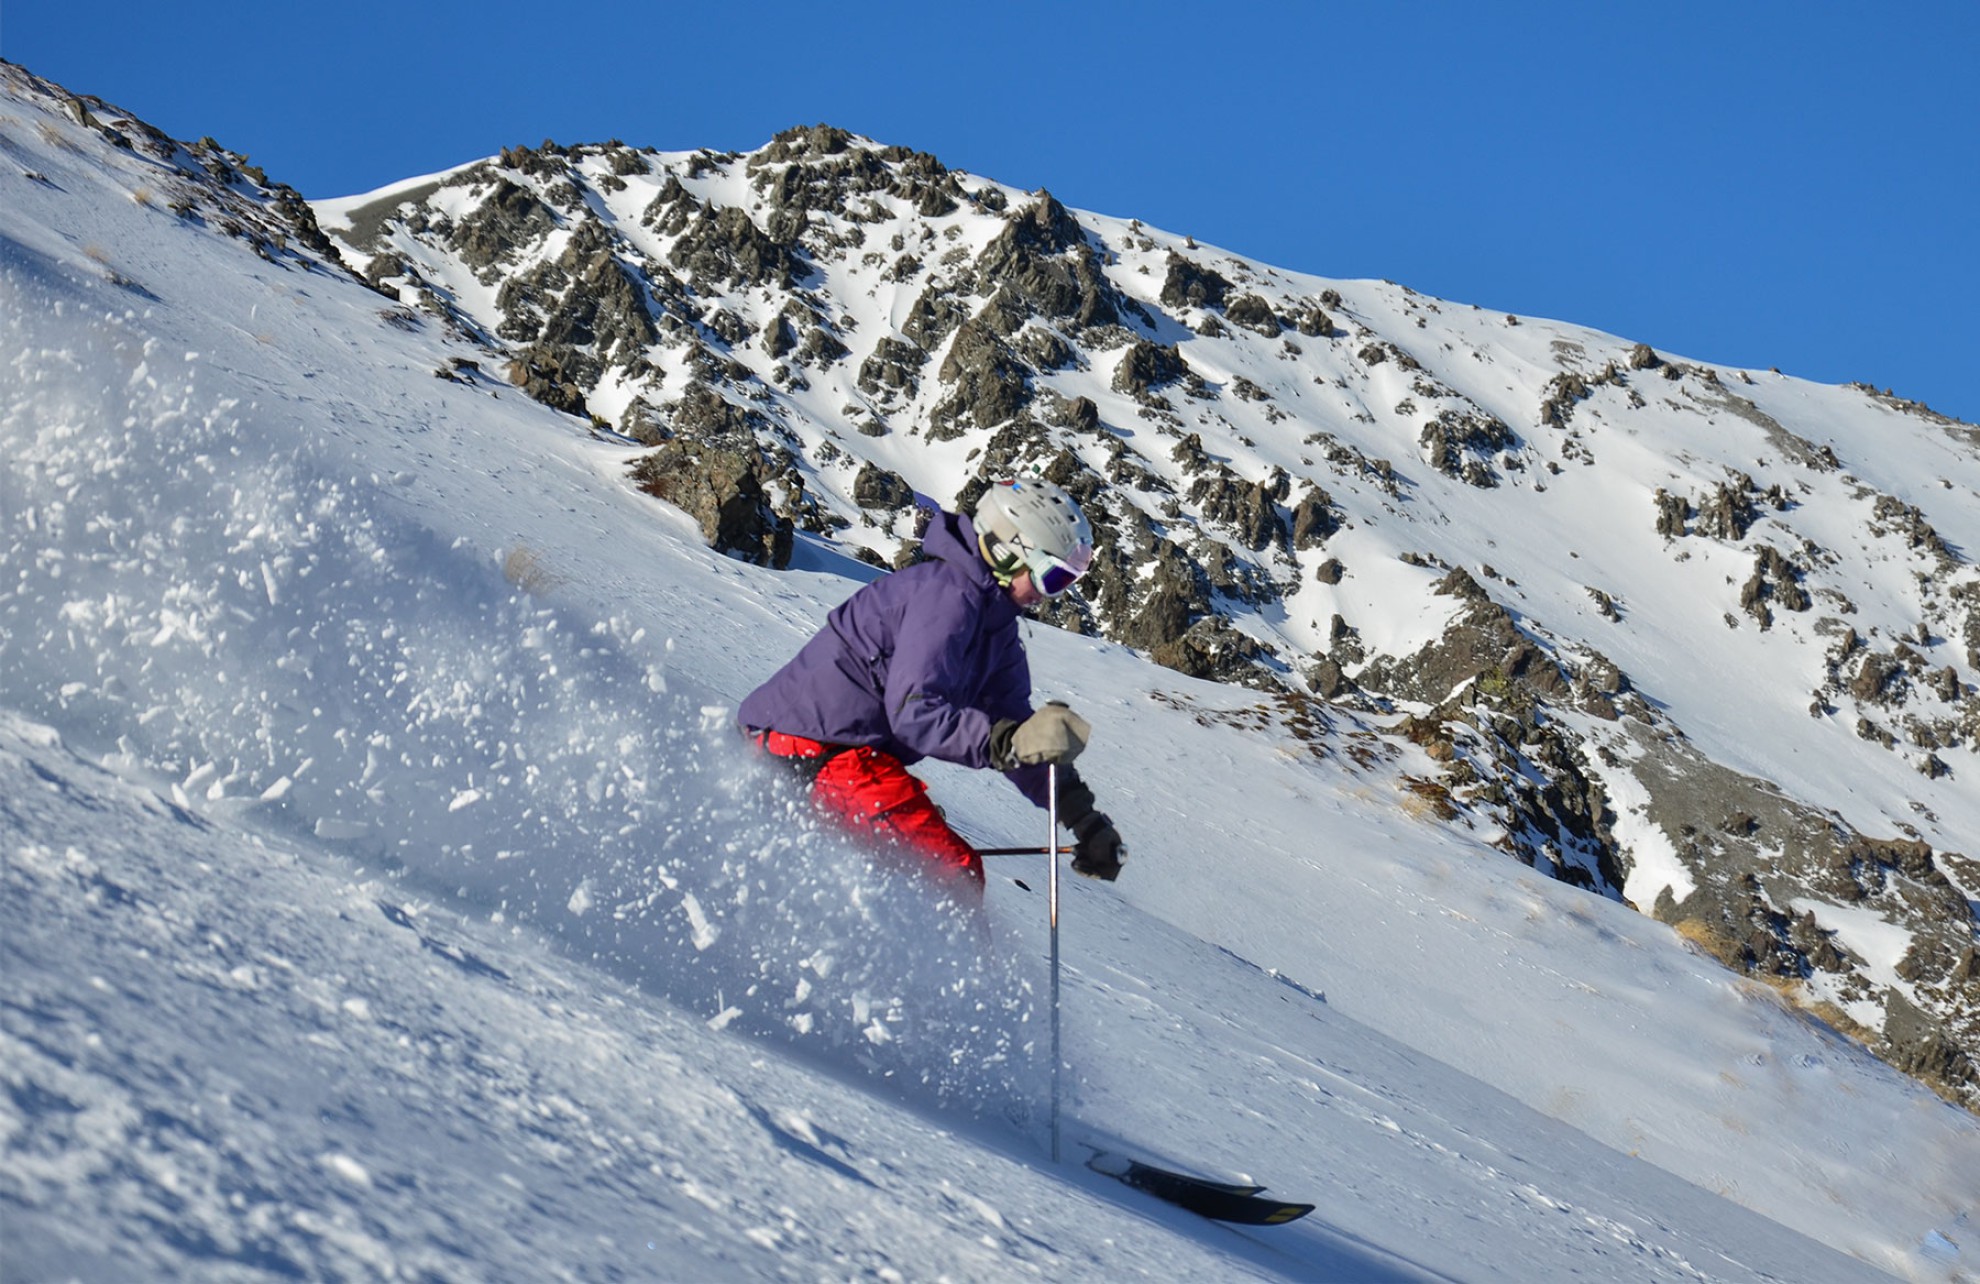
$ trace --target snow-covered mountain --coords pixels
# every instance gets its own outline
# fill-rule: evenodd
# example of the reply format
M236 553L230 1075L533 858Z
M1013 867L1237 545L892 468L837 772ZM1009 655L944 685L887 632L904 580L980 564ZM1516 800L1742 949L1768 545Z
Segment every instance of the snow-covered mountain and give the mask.
M1389 284L1308 278L946 169L936 159L816 126L743 156L548 145L318 208L322 223L375 283L503 355L508 377L549 403L659 446L634 476L696 512L710 541L759 561L781 563L795 527L887 565L912 552L912 493L970 502L988 474L1035 467L1074 490L1099 519L1104 553L1086 594L1058 622L1141 650L1170 668L1267 690L1321 752L1341 749L1310 697L1381 716L1436 759L1415 783L1425 806L1539 869L1655 913L1730 965L1764 978L1962 1104L1980 1106L1980 972L1974 926L1980 654L1980 431L1885 394L1697 363L1582 328L1480 312Z
M179 145L126 113L0 64L0 519L0 1211L7 1278L1184 1278L1973 1279L1980 1124L1806 1014L1816 1006L1955 1099L1971 1093L1972 833L1972 431L1884 396L1699 365L1563 325L1486 315L1384 285L1299 278L819 129L742 157L542 148L317 210L215 144ZM1027 636L1041 684L1089 713L1099 736L1085 769L1133 847L1121 883L1067 887L1065 1005L1071 1131L1317 1203L1305 1222L1257 1233L1216 1228L1044 1153L1044 871L1022 856L994 866L985 934L821 833L732 742L728 710L911 535L905 495L967 496L981 470L1037 463L1081 492L1110 541L1087 607ZM937 771L935 788L960 824L999 843L1043 839L1039 817L997 781Z

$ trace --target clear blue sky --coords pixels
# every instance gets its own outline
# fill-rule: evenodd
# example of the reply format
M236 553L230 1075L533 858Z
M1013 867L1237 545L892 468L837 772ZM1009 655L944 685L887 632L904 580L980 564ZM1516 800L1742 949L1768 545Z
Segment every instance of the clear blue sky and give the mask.
M1864 380L1980 423L1980 1L1873 4L1816 0L1425 2L1346 0L1204 3L677 3L352 0L329 6L248 6L204 0L7 0L0 8L0 57L124 108L185 139L209 134L312 198L349 194L541 140L747 150L787 126L826 121L1022 188L1047 187L1070 205L1141 220L1284 267L1337 277L1385 277L1461 303L1596 326L1692 358L1782 370L1825 382Z

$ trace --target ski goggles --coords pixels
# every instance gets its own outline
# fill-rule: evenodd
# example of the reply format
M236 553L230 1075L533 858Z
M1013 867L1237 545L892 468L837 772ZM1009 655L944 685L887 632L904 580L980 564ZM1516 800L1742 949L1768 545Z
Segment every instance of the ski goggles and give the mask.
M1007 584L1023 571L1030 571L1032 584L1047 597L1056 597L1071 587L1090 568L1094 550L1089 547L1077 547L1069 557L1062 559L1044 551L1027 549L1000 542L998 546L1000 554L994 566L999 580Z

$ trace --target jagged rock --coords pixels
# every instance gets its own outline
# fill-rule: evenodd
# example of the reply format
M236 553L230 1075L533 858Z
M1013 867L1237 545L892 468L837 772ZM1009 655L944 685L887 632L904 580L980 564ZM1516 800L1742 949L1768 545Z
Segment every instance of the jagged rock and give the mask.
M765 327L762 336L762 348L772 360L780 360L797 348L798 344L797 332L788 317L780 314Z
M814 367L822 367L832 364L849 354L849 349L827 325L817 324L805 330L797 349L796 360L801 364Z
M1822 929L1812 911L1805 911L1793 921L1788 940L1807 960L1810 968L1829 973L1842 973L1848 966L1848 959L1835 943L1830 933Z
M644 445L657 445L664 441L670 434L666 419L661 412L643 397L636 397L628 404L619 421L619 431L631 439Z
M1347 664L1359 664L1367 658L1366 649L1361 640L1358 631L1348 624L1344 616L1337 612L1331 616L1328 634L1328 654Z
M788 246L777 242L753 223L745 210L731 205L714 214L700 208L691 217L669 253L669 262L699 288L773 285L785 289L793 288L802 269Z
M1072 459L1067 453L1056 448L1044 426L1027 414L1021 414L990 433L982 448L977 475L967 482L957 496L958 511L966 511L972 508L991 478L1024 476L1039 473L1064 486L1085 506L1082 496L1092 497L1091 480L1085 477L1069 477L1061 462Z
M1148 589L1132 617L1116 633L1124 644L1151 651L1179 639L1196 617L1199 602L1194 576L1179 555L1158 561Z
M1116 324L1121 320L1115 294L1075 218L1048 193L1042 193L1040 202L1014 215L976 262L979 292L1007 291L1031 313L1067 323L1077 329Z
M1189 489L1188 500L1200 506L1203 521L1227 527L1235 533L1244 546L1254 551L1283 546L1288 536L1277 510L1273 488L1263 481L1247 483L1220 465L1217 470L1195 480Z
M1205 576L1180 547L1157 531L1149 517L1136 506L1108 504L1098 493L1099 478L1073 473L1077 463L1067 456L1060 467L1046 470L1048 478L1065 485L1086 510L1097 534L1095 560L1079 588L1110 638L1146 652L1180 639L1196 620L1209 613L1210 591Z
M997 239L1048 254L1056 254L1086 246L1085 234L1075 217L1047 191L1040 189L1038 203L1013 216Z
M1872 651L1864 656L1850 682L1849 694L1859 702L1873 704L1894 703L1901 699L1905 680L1904 667L1895 657Z
M1595 691L1611 697L1623 694L1630 690L1630 683L1627 675L1612 661L1605 656L1596 654L1583 669L1582 676Z
M677 236L685 231L691 221L703 208L676 176L670 176L661 190L642 212L641 223L667 237Z
M1759 515L1751 497L1756 489L1750 477L1739 473L1730 484L1717 484L1712 493L1696 506L1696 532L1707 537L1731 541L1742 540Z
M1327 539L1341 528L1341 520L1328 493L1316 487L1310 487L1294 507L1291 514L1291 534L1292 546L1296 551L1322 547Z
M510 382L536 401L569 414L588 417L589 413L582 388L586 380L580 355L568 349L558 349L535 345L522 350L508 364L506 373Z
M1033 311L1022 298L1007 285L996 288L990 299L976 315L975 321L1005 339L1009 339L1025 326Z
M1259 643L1234 629L1225 619L1213 616L1200 621L1177 639L1154 647L1149 655L1156 663L1192 677L1216 681L1232 681L1248 684L1257 682L1260 675L1259 661L1269 654Z
M510 260L522 246L537 243L559 225L556 214L530 191L505 177L497 179L493 191L454 227L453 245L465 263L483 277L498 264Z
M1159 297L1164 306L1222 309L1231 283L1215 270L1199 264L1172 250L1167 260L1165 280Z
M711 547L751 562L780 569L789 565L794 538L792 521L773 512L764 487L764 467L760 452L678 437L635 462L630 474L640 490L680 507L699 524L702 535Z
M1948 1099L1958 1101L1980 1083L1973 1057L1947 1035L1942 1023L1927 1016L1894 987L1886 992L1886 1020L1879 1052L1898 1069L1922 1079Z
M924 350L932 352L939 348L944 339L968 318L969 311L944 289L931 285L911 306L902 326L903 335Z
M1554 660L1520 629L1506 609L1491 601L1471 601L1438 638L1410 657L1380 656L1357 677L1363 688L1437 705L1463 686L1476 680L1486 694L1517 693L1522 700L1565 700L1572 695L1571 685ZM1462 595L1466 581L1476 589L1476 581L1460 570L1445 578Z
M1477 487L1488 488L1497 485L1498 475L1484 457L1515 447L1517 439L1502 421L1481 411L1464 411L1446 408L1432 421L1424 425L1419 438L1427 462L1438 471Z
M1754 572L1742 589L1740 605L1766 629L1771 623L1770 602L1792 611L1805 612L1812 606L1812 599L1800 583L1802 572L1770 545L1762 545L1757 553Z
M1433 592L1440 595L1456 597L1471 602L1490 603L1489 594L1464 567L1455 567L1433 587Z
M905 508L914 503L914 492L909 483L898 474L869 462L862 466L853 483L852 498L861 508L893 511Z
M754 159L755 164L772 164L810 157L827 157L841 154L854 144L855 138L849 131L823 123L806 126L798 126L779 132Z
M606 365L626 366L640 360L659 336L640 284L620 262L610 236L596 223L584 223L572 234L563 254L528 271L508 277L497 297L505 317L499 332L504 337L558 350L590 350L593 366L585 371L584 382L593 383Z
M1189 368L1175 345L1159 345L1139 338L1130 346L1117 365L1111 385L1115 391L1145 399L1154 388L1182 379L1189 374Z
M1886 749L1894 749L1897 743L1895 737L1867 719L1859 718L1856 724L1856 732L1859 738L1880 744Z
M1685 497L1671 494L1662 488L1658 488L1654 498L1657 514L1655 529L1658 534L1668 539L1681 538L1687 534L1689 520L1693 511L1691 503Z
M961 326L937 375L943 384L952 385L952 392L931 413L928 434L931 440L946 440L960 436L968 426L992 427L1015 417L1031 401L1030 371L994 331L972 319Z
M1262 605L1279 600L1285 594L1272 575L1255 560L1244 557L1230 544L1200 534L1186 543L1186 552L1200 569L1213 594L1212 601ZM1275 547L1269 530L1263 536L1266 548Z
M1958 560L1935 529L1925 519L1920 510L1889 495L1878 495L1874 504L1874 521L1884 527L1893 529L1902 536L1908 548L1929 553L1944 566L1955 565Z
M1629 368L1633 370L1653 369L1663 364L1661 359L1649 345L1639 342L1632 348L1628 360Z
M756 443L755 430L761 422L760 416L730 401L713 387L698 383L689 385L680 400L665 409L670 435L738 449Z
M564 150L547 138L539 148L517 147L506 147L501 150L499 159L502 166L537 178L554 179L562 177L565 169Z
M1525 737L1519 750L1529 769L1514 776L1514 790L1519 800L1518 813L1527 823L1526 832L1513 835L1514 850L1538 868L1543 862L1557 880L1612 895L1620 893L1625 875L1617 860L1613 826L1615 818L1600 780L1584 768L1565 732L1551 725Z
M607 150L611 171L614 176L622 178L637 175L645 175L651 172L651 168L646 157L637 150L620 144L607 144Z
M390 279L407 276L411 270L408 262L401 254L386 252L375 256L368 262L364 275L366 282L376 290L384 291L384 282ZM393 291L392 296L397 298L397 292Z
M1321 656L1316 658L1307 671L1307 680L1313 691L1324 699L1335 700L1355 689L1353 681L1338 662L1330 656Z
M879 393L883 388L913 394L918 386L918 372L929 358L926 351L910 343L884 336L872 354L862 363L857 377L858 387L869 393Z
M1077 350L1058 334L1042 326L1030 325L1019 332L1013 345L1020 356L1035 369L1046 372L1057 370L1074 364L1078 355Z
M901 147L874 148L863 145L848 132L824 124L784 132L748 161L753 183L760 191L767 189L774 209L785 211L808 209L841 210L857 215L851 199L856 195L886 193L913 206L923 218L940 218L954 212L966 195L955 177L936 157Z
M1276 468L1268 478L1250 483L1205 452L1199 434L1186 434L1173 449L1170 455L1192 479L1187 495L1188 501L1199 506L1204 521L1233 529L1245 546L1257 552L1270 547L1284 547L1288 532L1276 509L1290 494L1290 477Z
M1267 301L1255 294L1244 294L1231 301L1224 310L1224 315L1231 324L1238 325L1267 337L1278 337L1282 331L1280 321Z
M1752 875L1741 875L1733 881L1732 892L1739 900L1730 900L1727 925L1735 930L1736 955L1730 961L1743 970L1782 978L1799 979L1806 964L1799 952L1792 948L1793 923L1791 917L1770 905L1757 881Z
M1854 837L1843 851L1843 858L1859 866L1892 871L1913 880L1949 886L1937 867L1931 846L1919 840L1909 839L1878 840L1861 836Z
M1300 334L1309 337L1333 337L1339 332L1329 314L1318 305L1308 303L1300 308L1295 315L1293 323Z
M1564 372L1555 376L1546 387L1540 406L1539 419L1542 424L1558 428L1567 428L1575 404L1590 396L1590 386L1580 375L1572 372Z

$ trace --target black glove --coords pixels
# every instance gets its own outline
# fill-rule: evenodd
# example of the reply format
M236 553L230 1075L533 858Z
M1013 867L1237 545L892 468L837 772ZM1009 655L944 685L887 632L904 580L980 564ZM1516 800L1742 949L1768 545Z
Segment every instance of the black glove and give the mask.
M1072 868L1076 873L1108 881L1116 880L1126 856L1125 846L1109 818L1096 809L1095 796L1075 770L1062 766L1058 770L1058 797L1059 819L1076 837Z
M1126 858L1126 847L1110 819L1103 813L1093 811L1072 827L1076 837L1075 852L1071 867L1075 873L1111 882L1116 879Z

